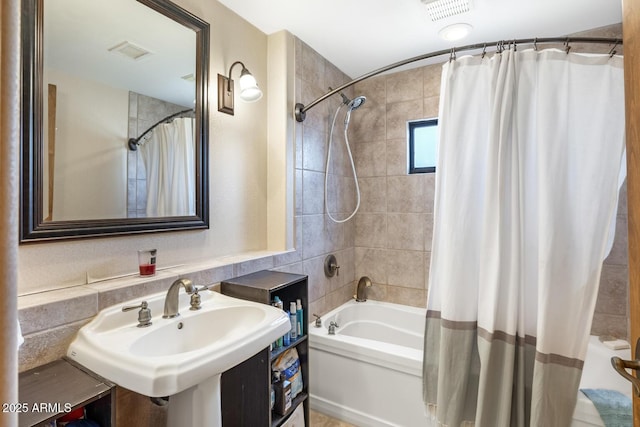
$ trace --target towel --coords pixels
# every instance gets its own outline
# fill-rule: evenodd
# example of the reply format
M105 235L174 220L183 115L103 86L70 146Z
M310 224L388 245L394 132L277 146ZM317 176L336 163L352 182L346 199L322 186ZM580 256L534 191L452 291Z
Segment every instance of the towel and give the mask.
M620 350L629 349L630 347L629 343L627 341L623 340L616 340L612 341L604 341L603 344L604 345L609 348L615 350Z
M582 392L592 401L604 423L605 427L633 427L632 407L632 403L630 398L619 391L603 389L581 389Z

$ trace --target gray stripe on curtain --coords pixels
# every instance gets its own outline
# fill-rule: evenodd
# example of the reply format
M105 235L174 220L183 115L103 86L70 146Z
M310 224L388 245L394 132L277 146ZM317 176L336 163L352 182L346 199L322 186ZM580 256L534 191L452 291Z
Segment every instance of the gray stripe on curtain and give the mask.
M448 406L448 413L442 413L442 408L435 409L441 422L450 426L457 426L466 421L475 421L476 427L516 426L521 427L540 426L552 419L555 425L569 425L577 397L574 391L579 384L583 361L554 354L546 354L536 351L536 338L532 336L521 337L500 331L491 333L482 328L472 327L475 322L458 322L440 318L440 312L427 312L423 388L425 402L436 407L438 390L446 390L444 395L453 396ZM532 414L546 413L545 420L532 419ZM447 364L441 364L441 353L455 356L447 358ZM553 394L543 393L542 383L554 390ZM464 413L463 419L454 415ZM542 408L536 412L531 410L536 407ZM478 394L480 388L484 393ZM558 399L563 402L559 406Z
M477 336L491 342L499 340L511 344L536 346L536 337L528 335L522 337L518 335L509 334L503 331L498 331L490 332L483 328L478 327L476 321L455 321L441 318L441 312L435 311L428 311L426 317L434 319L439 319L443 327L454 330L468 330L477 329ZM584 361L579 359L566 357L561 355L536 352L535 359L542 364L551 363L579 369L583 369Z

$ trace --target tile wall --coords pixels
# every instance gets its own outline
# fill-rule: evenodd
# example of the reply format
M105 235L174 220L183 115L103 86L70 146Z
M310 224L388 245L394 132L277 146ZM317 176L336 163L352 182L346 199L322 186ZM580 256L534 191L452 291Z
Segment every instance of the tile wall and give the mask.
M354 281L356 277L354 266L354 240L356 223L354 219L344 223L334 223L325 212L324 185L329 132L335 112L342 100L336 95L330 99L318 104L308 111L305 121L296 125L296 156L295 160L296 204L296 229L301 231L301 249L303 273L309 275L309 285L310 313L322 314L348 300L354 293ZM329 91L329 87L335 88L351 79L303 42L296 38L295 48L296 68L295 98L306 105ZM340 115L336 121L329 168L327 203L332 216L339 220L349 216L356 204L355 185L343 138L344 116ZM340 266L338 275L327 279L324 273L324 260L330 253L334 253ZM345 95L352 98L352 90L346 90Z
M262 270L271 269L296 273L303 273L303 264L298 251L275 253L261 251L235 256L229 256L210 260L203 263L160 268L154 277L148 278L132 275L93 282L84 285L31 294L23 295L18 298L18 316L25 342L18 350L19 371L21 372L57 359L65 355L66 350L80 328L90 321L100 310L129 300L140 301L149 295L167 291L170 285L179 278L188 278L199 287L206 286L213 290L219 290L219 283L224 280ZM132 320L135 324L137 313L132 311ZM159 313L152 313L155 317Z
M136 138L159 121L170 115L186 109L185 107L133 92L129 92L128 134L129 138ZM146 217L146 171L140 152L128 150L127 163L127 218Z
M362 195L362 203L356 218L355 245L355 264L356 276L369 276L374 284L370 292L373 299L424 307L426 302L432 230L435 173L407 175L407 121L437 117L438 111L441 65L430 65L423 67L372 78L355 85L354 94L367 96L367 103L353 114L353 135L356 163Z
M619 202L614 243L611 252L604 262L601 275L600 285L591 332L595 335L608 335L628 339L629 335L629 315L628 292L629 288L628 271L628 238L626 182L621 189Z

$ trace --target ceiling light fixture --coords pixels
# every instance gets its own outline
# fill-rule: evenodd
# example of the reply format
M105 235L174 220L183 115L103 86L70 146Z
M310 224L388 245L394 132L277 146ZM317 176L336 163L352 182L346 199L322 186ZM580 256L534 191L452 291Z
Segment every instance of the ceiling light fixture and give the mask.
M464 38L470 33L473 28L471 25L464 23L457 23L445 27L441 29L438 33L440 37L447 41L456 41Z
M240 98L246 102L254 102L258 100L262 97L262 92L259 88L255 79L242 62L236 61L231 66L229 70L228 77L218 74L218 111L234 115L234 86L231 77L234 66L241 65L242 69L239 82L240 88Z

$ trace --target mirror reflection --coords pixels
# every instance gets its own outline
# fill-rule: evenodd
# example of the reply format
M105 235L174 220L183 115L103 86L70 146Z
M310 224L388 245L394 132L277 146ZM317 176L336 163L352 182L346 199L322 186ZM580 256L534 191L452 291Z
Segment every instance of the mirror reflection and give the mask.
M22 5L23 95L21 242L181 229L208 228L208 110L209 24L168 0L23 0Z
M49 221L191 215L195 213L194 196L195 184L194 123L193 116L176 118L155 128L139 141L139 151L129 151L126 142L131 137L137 137L160 120L177 112L194 109L195 93L196 35L194 31L133 0L105 0L88 2L84 0L44 0L43 78L44 82L44 152L44 199L43 220Z

